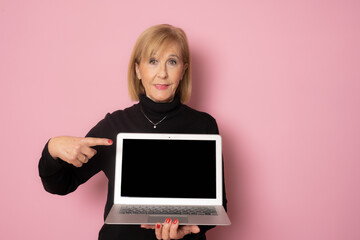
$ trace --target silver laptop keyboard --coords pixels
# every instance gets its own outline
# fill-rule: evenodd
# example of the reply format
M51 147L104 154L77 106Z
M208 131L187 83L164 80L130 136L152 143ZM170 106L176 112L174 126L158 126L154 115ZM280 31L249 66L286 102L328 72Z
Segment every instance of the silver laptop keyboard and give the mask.
M149 206L137 205L135 206L122 206L120 210L121 215L122 214L144 214L165 215L217 215L217 213L215 207L207 206L201 206L197 207L191 206L192 207L186 206Z

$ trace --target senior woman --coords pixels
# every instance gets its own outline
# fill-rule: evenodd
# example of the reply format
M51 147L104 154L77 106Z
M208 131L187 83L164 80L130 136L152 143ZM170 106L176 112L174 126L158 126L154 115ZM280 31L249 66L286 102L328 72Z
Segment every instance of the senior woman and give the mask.
M163 24L151 27L143 32L137 40L130 59L128 73L128 86L131 99L139 102L130 107L107 114L84 138L80 137L60 136L51 138L45 146L39 164L39 173L45 190L51 193L64 195L74 191L79 185L84 183L98 172L103 171L108 179L108 194L104 214L105 219L113 203L114 196L115 150L113 143L118 132L169 133L218 134L218 128L215 119L206 113L197 111L183 104L189 100L191 92L190 56L187 38L183 30L170 25ZM140 226L132 225L108 225L104 224L99 233L99 239L118 239L206 239L205 234L212 226L181 226L177 219L168 219L163 224L159 223L155 226L144 225ZM161 187L161 183L154 183L153 187ZM224 205L226 208L226 199L224 194ZM164 179L164 181L171 181L171 179Z

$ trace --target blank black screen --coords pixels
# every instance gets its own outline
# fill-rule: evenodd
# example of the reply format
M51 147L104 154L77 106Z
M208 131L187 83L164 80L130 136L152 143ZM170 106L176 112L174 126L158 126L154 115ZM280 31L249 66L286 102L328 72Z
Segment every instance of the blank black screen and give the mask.
M190 198L216 198L216 146L215 141L209 140L175 140L123 139L123 156L122 174L121 195L131 197Z

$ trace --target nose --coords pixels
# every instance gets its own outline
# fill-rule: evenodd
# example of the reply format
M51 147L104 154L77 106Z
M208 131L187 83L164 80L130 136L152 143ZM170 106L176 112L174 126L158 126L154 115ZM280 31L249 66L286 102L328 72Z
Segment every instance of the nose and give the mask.
M158 77L163 79L167 78L168 75L167 72L166 64L160 64L159 70L157 76L158 74Z

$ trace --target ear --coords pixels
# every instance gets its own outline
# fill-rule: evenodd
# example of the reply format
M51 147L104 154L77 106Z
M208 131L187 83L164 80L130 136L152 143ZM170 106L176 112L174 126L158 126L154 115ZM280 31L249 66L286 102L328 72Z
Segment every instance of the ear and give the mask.
M189 65L188 63L185 63L183 67L183 71L181 79L182 81L183 77L183 76Z
M137 78L141 80L141 78L142 80L141 75L139 67L139 64L137 63L135 63L135 69Z
M185 62L183 71L185 72L189 65L190 64L186 63Z

